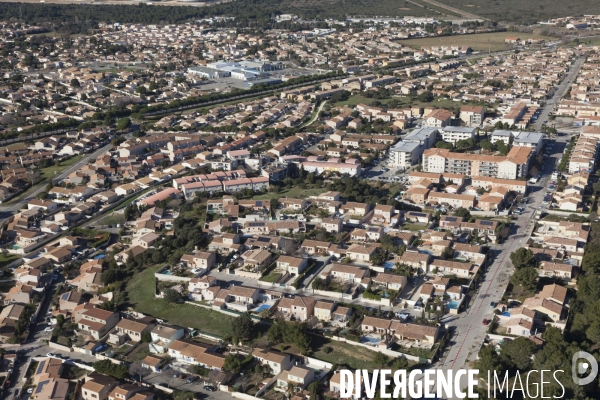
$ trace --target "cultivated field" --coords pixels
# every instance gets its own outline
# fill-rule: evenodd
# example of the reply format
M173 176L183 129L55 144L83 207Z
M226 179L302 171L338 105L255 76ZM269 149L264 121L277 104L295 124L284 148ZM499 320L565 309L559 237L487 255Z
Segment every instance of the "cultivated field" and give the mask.
M507 32L496 32L492 33L488 33L464 35L410 39L398 41L402 44L417 49L423 46L461 46L468 45L475 51L487 51L488 47L492 51L509 50L512 46L504 43L505 37L513 37L517 36L523 40L533 38L537 39L542 38L549 40L556 40L552 38L534 34Z

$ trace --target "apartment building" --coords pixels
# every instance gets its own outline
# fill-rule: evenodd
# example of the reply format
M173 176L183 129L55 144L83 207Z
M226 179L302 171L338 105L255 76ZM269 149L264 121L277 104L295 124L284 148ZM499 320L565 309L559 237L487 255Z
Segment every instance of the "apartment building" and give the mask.
M418 163L422 155L424 150L428 149L434 146L438 136L439 129L434 127L426 127L414 130L404 137L404 138L389 150L392 157L392 163L396 166L406 168Z
M496 177L504 179L512 179L523 178L527 176L529 165L529 158L532 153L532 149L528 147L519 147L515 146L510 151L507 156L493 156L463 153L456 153L446 149L433 148L425 151L423 154L423 171L434 173L454 173L474 177L481 176Z
M484 119L485 109L481 106L461 106L459 118L463 122L468 126L480 126Z
M443 140L446 142L455 144L457 141L462 140L474 139L477 128L473 127L461 127L447 126L442 129L440 133Z

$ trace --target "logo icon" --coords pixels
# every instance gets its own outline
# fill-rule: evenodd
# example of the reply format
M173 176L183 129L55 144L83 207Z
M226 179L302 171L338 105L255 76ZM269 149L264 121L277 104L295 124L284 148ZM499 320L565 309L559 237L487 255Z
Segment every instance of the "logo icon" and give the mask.
M595 379L598 374L598 364L594 357L590 354L583 351L579 351L574 354L572 360L572 376L574 383L581 386L586 385L590 383ZM587 373L589 372L588 376L584 378L580 378L579 376Z

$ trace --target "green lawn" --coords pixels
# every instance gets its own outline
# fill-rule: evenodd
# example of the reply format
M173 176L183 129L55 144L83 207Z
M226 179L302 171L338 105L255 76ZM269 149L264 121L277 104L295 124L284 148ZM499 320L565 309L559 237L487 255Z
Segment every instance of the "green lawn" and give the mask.
M221 336L231 335L231 322L232 318L221 313L203 308L187 304L175 304L169 303L162 299L154 298L155 289L154 274L161 266L157 266L149 268L133 277L129 282L127 288L130 302L132 307L137 311L158 318L168 321L169 323L184 327L196 328L203 332Z
M261 200L274 199L272 198L278 199L283 197L294 198L306 199L310 196L314 196L318 195L327 191L327 189L320 188L308 189L302 189L298 187L293 187L290 189L286 189L282 190L278 193L266 193L262 195L254 196L253 199Z
M48 180L59 174L63 171L68 167L72 165L81 159L84 156L80 154L81 155L74 156L63 162L58 165L54 165L40 170L41 174L41 178L44 182L44 180Z
M402 229L414 231L424 230L428 227L424 224L416 224L418 223L413 224L409 223L406 223L402 225Z
M2 268L12 262L22 257L20 256L15 254L5 253L0 253L0 268Z
M260 281L267 282L275 282L281 275L281 273L277 272L274 271L267 275L262 277L260 280Z

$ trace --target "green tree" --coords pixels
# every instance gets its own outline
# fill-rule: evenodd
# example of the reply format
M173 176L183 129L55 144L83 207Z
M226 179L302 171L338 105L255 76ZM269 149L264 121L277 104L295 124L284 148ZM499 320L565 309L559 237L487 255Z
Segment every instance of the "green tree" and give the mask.
M173 289L169 288L168 288L164 290L164 300L165 300L170 303L178 303L181 299L181 294L177 291Z
M223 369L230 372L237 373L241 371L242 366L242 362L237 354L231 353L229 353L225 358L223 366Z
M141 336L141 339L143 343L148 343L152 342L152 338L151 334L149 330L147 330L143 332Z
M122 131L129 128L131 126L131 122L130 118L124 117L126 118L120 118L118 121L117 126L117 130Z
M73 78L70 82L70 86L73 87L79 88L81 86L79 81L77 80L79 79Z
M471 217L469 210L463 207L459 207L454 211L454 215L459 217L463 217L464 219L468 221Z
M390 360L388 356L380 352L377 352L373 359L373 362L378 366L382 368L386 366Z
M504 156L508 154L509 150L508 144L507 146L504 142L504 141L499 140L495 142L495 145L500 154Z
M528 267L524 267L520 269L516 269L511 277L511 282L516 285L521 286L524 290L531 291L535 290L538 277L538 274L536 268Z
M442 141L438 141L435 145L436 148L440 148L445 149L452 150L454 146L453 145L453 144L448 142Z
M427 90L417 95L417 100L420 102L424 102L428 103L432 101L434 97L431 91Z
M489 151L493 151L495 147L493 143L492 144L490 140L484 139L486 140L482 140L479 144L482 149Z
M111 376L117 379L125 379L129 375L127 367L123 364L116 364L109 360L101 360L94 363L93 366L94 370L99 373Z
M234 337L242 340L251 338L253 327L254 325L252 320L247 312L243 312L239 317L233 319L231 323L232 332Z
M441 255L441 258L445 260L448 260L453 258L454 256L454 249L449 244L443 251Z
M194 393L187 391L182 391L178 390L174 392L172 396L174 400L193 400L196 398L195 397Z
M536 349L535 344L529 339L522 336L511 341L504 341L501 346L500 352L501 360L507 365L509 365L521 371L528 370L531 364L531 358Z
M536 267L536 261L535 257L533 253L530 249L526 248L519 248L514 252L510 254L510 259L514 266L517 270L522 268L531 267Z
M500 359L493 346L483 346L479 353L479 359L475 362L475 366L479 371L480 376L487 376L488 372L499 371L503 371L503 365Z

